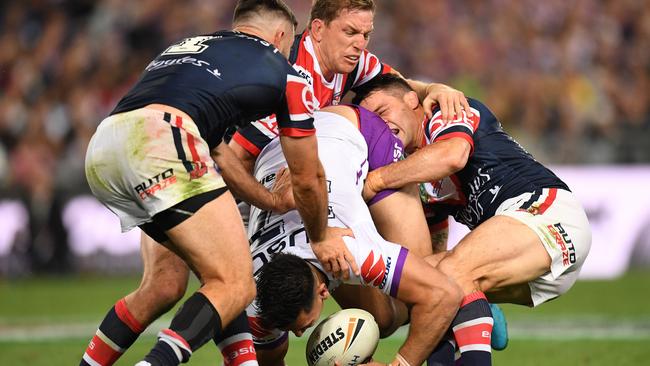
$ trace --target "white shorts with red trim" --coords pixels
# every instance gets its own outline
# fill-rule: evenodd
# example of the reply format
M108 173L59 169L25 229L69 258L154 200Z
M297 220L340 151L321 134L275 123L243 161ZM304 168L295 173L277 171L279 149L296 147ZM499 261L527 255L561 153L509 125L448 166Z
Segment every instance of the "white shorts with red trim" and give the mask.
M153 216L193 196L224 187L225 183L218 172L210 154L209 146L201 137L197 127L192 121L160 111L148 109L139 109L110 116L101 122L91 140L88 147L85 164L86 177L93 194L106 206L120 218L122 230L126 231L138 225L151 221Z
M512 217L524 223L536 233L551 259L551 267L549 272L530 282L531 296L535 306L562 295L570 289L577 279L580 270L590 250L592 235L587 217L580 203L571 192L556 188L545 188L534 192L530 192L504 201L496 211L496 215L503 215Z

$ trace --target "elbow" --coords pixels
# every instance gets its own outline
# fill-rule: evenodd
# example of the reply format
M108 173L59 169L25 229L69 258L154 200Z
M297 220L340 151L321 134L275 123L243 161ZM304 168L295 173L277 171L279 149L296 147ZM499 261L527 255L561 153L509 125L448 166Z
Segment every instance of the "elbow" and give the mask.
M453 142L445 155L446 157L446 164L449 170L449 174L455 173L463 169L466 165L470 155L472 148L469 142L463 139L457 139L451 140L459 140Z

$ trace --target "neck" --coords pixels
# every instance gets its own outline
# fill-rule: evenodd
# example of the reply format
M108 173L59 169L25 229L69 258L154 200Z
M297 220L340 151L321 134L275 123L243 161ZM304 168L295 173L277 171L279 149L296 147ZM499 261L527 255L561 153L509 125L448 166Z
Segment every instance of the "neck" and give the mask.
M270 42L268 38L267 34L264 30L257 26L249 24L241 24L241 25L234 26L233 31L244 33L258 37Z
M411 150L415 150L421 148L424 143L424 127L426 123L426 116L423 107L419 106L414 112L416 115L416 120L421 121L418 125L417 130L415 137L415 141L413 143Z

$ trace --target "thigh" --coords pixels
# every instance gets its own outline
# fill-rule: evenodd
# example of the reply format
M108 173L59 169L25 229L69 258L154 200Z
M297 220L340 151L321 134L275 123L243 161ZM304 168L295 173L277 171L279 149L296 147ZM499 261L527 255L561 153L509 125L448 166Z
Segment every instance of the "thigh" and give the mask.
M202 206L198 211L181 223L166 231L170 241L166 243L187 262L186 263L200 276L204 285L201 290L206 294L222 317L222 321L226 323L239 312L242 301L239 297L248 298L249 285L254 288L251 257L241 218L233 197L228 191Z
M524 283L536 278L549 271L551 260L535 232L521 222L513 218L505 216L494 216L480 225L461 240L439 263L439 268L448 275L456 280L466 294L476 290L487 291L493 288L499 288Z
M396 192L371 205L369 208L373 220L379 232L384 239L401 245L409 249L411 253L424 257L432 254L432 246L418 191L416 186L412 185L403 188Z
M166 244L179 255L202 276L203 280L212 279L225 279L236 274L245 274L252 277L251 257L241 218L233 197L228 191L202 206L198 211L181 223L166 231L170 239Z
M398 300L392 298L375 288L355 285L351 285L343 284L333 291L332 295L341 308L360 308L365 310L372 314L379 326L381 337L385 337L393 333L396 329L407 321L408 317L408 310L404 304Z

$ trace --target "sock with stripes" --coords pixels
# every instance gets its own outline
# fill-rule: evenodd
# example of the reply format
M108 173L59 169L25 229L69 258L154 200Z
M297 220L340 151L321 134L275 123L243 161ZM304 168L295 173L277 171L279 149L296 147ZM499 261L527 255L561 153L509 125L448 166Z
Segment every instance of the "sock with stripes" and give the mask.
M250 330L246 311L244 311L225 328L220 336L213 339L221 351L223 358L224 366L257 366L256 352Z
M80 363L80 366L108 366L113 365L122 354L127 349L133 344L144 328L133 316L129 311L124 298L121 299L112 307L103 320L87 348Z
M465 297L458 312L451 325L457 344L461 354L461 361L464 366L472 366L477 365L482 366L491 365L491 348L490 344L493 321L489 305L485 296L482 292L475 292Z
M427 366L455 366L455 361L456 343L454 339L453 334L447 334L440 342L438 345L427 359Z
M161 331L158 335L158 341L154 347L140 364L156 366L175 366L188 361L193 352L214 337L218 337L222 333L220 316L206 296L197 291L183 304L174 317L169 328Z

